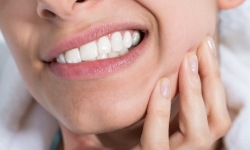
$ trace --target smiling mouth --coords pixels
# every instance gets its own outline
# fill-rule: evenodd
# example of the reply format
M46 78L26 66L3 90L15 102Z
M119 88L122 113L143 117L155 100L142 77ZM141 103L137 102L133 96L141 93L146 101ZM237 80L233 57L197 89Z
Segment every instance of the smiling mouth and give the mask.
M126 54L140 44L140 43L143 39L145 35L144 36L145 33L139 30L126 30L124 31L117 31L107 35L103 36L96 40L90 42L83 45L78 48L74 48L70 50L64 52L58 55L54 61L61 64L75 64L83 62L101 60L118 57L122 56Z
M53 49L43 56L43 59L48 69L52 76L57 77L64 80L87 80L97 78L101 78L112 74L128 67L133 63L135 63L143 53L146 47L149 42L150 38L148 31L144 26L140 25L136 25L123 23L124 24L116 24L106 25L90 28L84 32L73 37L67 37L62 41L58 42L58 43Z

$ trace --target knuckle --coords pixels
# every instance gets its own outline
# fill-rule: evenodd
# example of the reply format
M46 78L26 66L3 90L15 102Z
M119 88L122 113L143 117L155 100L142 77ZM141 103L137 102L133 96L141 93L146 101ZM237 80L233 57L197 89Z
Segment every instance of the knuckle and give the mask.
M221 73L219 67L219 66L215 68L210 70L209 72L209 70L205 70L204 73L203 72L205 78L212 78L217 79L221 79Z
M166 119L170 118L170 113L165 110L159 109L160 110L156 110L152 112L150 113L152 114L148 114L152 117L155 117L161 119Z
M213 76L214 79L221 80L221 73L219 69L215 69L212 76Z
M202 93L200 81L195 82L197 81L190 83L188 90L185 91L186 98L187 97L192 98L194 96L198 96L198 97L202 96Z
M170 118L170 111L169 113L168 109L164 108L159 107L161 108L153 109L146 115L150 117L150 118L163 119L165 120Z
M196 95L198 97L202 97L202 92L200 88L194 87L192 91L192 95Z
M230 117L228 117L224 119L219 122L215 125L214 130L215 134L214 132L216 138L218 139L225 135L227 133L231 126L231 121Z
M200 94L201 92L201 80L199 79L192 81L189 86L189 88L193 95L194 94Z
M200 150L206 150L210 148L212 144L211 140L207 138L203 138L201 139L195 143L195 149Z
M197 87L192 87L190 91L189 90L189 94L186 95L186 98L192 100L193 101L195 99L202 99L203 98L201 89Z
M141 150L169 150L170 149L168 144L166 143L168 142L161 143L163 142L157 142L153 143L145 145L141 145Z
M212 142L202 142L198 144L196 148L198 150L206 150L210 148L212 144L210 143Z
M217 69L213 69L213 71L209 72L210 71L205 72L203 78L207 80L208 80L212 81L210 80L219 81L221 80L221 74L220 70L216 68Z
M211 136L207 134L195 134L197 135L193 136L190 143L194 143L192 145L196 148L194 149L201 150L205 150L210 148L212 144Z

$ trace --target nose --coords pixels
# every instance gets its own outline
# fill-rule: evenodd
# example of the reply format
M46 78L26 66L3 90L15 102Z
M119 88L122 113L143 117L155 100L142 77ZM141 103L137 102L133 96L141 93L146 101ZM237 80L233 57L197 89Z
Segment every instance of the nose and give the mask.
M52 20L55 18L59 18L63 20L69 19L73 17L75 12L75 5L80 5L80 4L85 2L87 0L37 0L37 10L38 16L39 16L44 19L51 20Z

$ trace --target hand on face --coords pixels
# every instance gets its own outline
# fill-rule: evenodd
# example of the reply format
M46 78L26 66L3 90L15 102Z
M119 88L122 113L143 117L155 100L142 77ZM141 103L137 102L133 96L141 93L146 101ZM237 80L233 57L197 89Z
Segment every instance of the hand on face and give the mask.
M169 126L171 103L170 81L166 78L161 79L156 85L151 96L149 103L140 145L136 146L134 149L150 150L161 149L190 149L194 150L199 149L209 149L215 141L224 135L229 128L230 124L230 120L226 104L226 100L222 83L220 77L220 73L214 45L212 39L207 37L197 50L197 54L187 54L180 68L179 81L179 92L180 96L179 113L179 129L169 137Z

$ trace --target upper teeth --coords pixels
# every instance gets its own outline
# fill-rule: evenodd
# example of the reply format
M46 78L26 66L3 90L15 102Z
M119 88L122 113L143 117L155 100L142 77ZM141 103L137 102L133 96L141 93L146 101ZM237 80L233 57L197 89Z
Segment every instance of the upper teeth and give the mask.
M120 56L125 54L129 52L130 49L134 46L138 45L139 41L140 43L141 37L139 31L133 31L135 32L129 31L125 31L122 36L122 32L115 32L112 34L108 36L104 36L95 41L93 41L84 45L83 44L80 48L76 48L66 51L65 53L61 53L57 58L57 62L62 63L78 63L83 61L87 61L103 59L111 58Z

